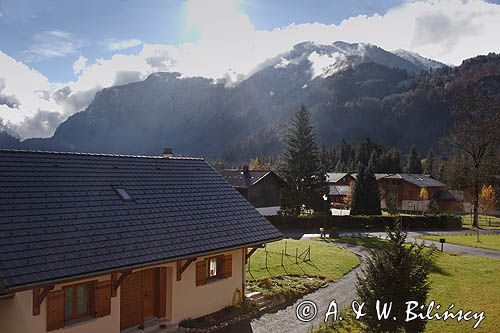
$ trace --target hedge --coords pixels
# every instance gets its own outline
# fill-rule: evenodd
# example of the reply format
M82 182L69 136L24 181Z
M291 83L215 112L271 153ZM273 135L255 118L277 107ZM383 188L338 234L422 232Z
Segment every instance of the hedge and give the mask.
M382 230L393 225L395 221L395 217L391 216L327 216L325 225L327 231L333 228L345 229L368 230ZM404 227L410 229L460 229L463 225L460 217L455 215L441 214L439 215L409 216L400 216ZM319 228L324 226L324 218L320 216L304 217L274 216L267 216L268 220L276 227L281 230L303 230L319 232Z

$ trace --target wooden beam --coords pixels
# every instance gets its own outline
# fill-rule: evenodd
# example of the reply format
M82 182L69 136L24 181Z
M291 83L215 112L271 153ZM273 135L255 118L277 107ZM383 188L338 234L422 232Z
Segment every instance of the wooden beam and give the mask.
M125 271L127 272L122 272L120 276L115 282L113 285L113 289L116 291L120 286L123 281L128 275L132 274L132 271Z
M261 246L253 247L250 251L246 253L245 258L245 263L248 263L248 260L252 254L254 254L257 249L265 247L262 244Z
M117 273L111 273L111 297L116 297L117 295L117 289L114 288L115 284L117 281Z
M182 260L177 260L177 266L176 273L177 281L181 281L182 275L183 272L188 268L190 264L196 260L198 258L190 258L189 260L188 258L184 264L182 264Z
M38 288L33 289L33 315L39 315L40 313L40 306L43 301L48 294L50 290L51 290L55 287L53 286L46 286L48 287L44 287L42 291Z

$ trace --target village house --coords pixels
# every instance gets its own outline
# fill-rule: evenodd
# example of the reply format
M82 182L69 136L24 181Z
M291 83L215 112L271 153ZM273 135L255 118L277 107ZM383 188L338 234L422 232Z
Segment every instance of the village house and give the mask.
M225 169L220 171L221 175L225 177L228 182L235 188L264 216L276 215L280 208L281 190L286 184L282 178L277 175L273 170L249 170L248 166L244 165L242 169Z
M449 190L447 185L429 176L418 174L406 174L400 173L396 174L380 173L376 173L375 177L379 186L381 197L381 206L383 209L387 208L387 201L391 199L397 208L404 211L413 211L420 212L427 209L430 200L435 200L442 211L447 212L462 212L466 211L467 207L464 203L464 195L462 191ZM357 174L343 173L327 173L327 181L329 185L329 198L334 208L344 208L353 189ZM424 187L427 194L427 198L421 197L421 192Z
M379 185L381 196L381 207L386 208L389 197L398 209L405 211L414 211L418 212L425 211L429 204L430 200L435 200L442 211L453 211L458 212L463 210L461 204L462 200L456 195L449 191L447 185L431 177L419 174L401 174L376 174L377 181ZM422 196L425 192L427 192L427 196Z
M232 305L234 295L245 293L245 261L262 244L282 239L282 235L212 168L202 159L165 156L137 156L0 150L0 332L23 333L54 331L71 333L88 332L118 332L147 325L174 324L184 319L202 316Z
M355 179L352 174L348 173L327 173L326 176L326 180L329 186L330 185L347 186L351 186L355 183Z

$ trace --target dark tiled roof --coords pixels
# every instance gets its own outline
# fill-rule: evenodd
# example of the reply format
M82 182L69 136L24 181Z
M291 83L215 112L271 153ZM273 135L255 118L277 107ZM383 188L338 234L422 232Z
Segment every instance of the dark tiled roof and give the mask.
M0 151L0 280L10 289L137 266L278 239L283 235L254 209L245 199L202 159L148 157L88 154ZM125 190L132 200L124 200L117 192L118 188Z
M248 172L244 172L240 169L225 169L220 171L220 174L225 177L228 182L233 186L239 188L248 188L254 185L258 182L264 178L268 176L273 176L277 178L280 182L284 181L272 171L256 170L249 170Z
M400 179L413 184L419 187L445 187L445 184L431 177L425 175L419 174L408 174L400 173L394 174L380 173L376 173L375 176L377 181L381 179ZM350 174L355 178L357 177L357 174Z
M349 173L330 173L330 172L325 175L327 175L326 179L328 183L333 183L337 182L347 175L349 175Z
M350 186L338 185L333 185L329 187L329 195L336 196L344 196L349 194L350 190Z
M444 187L447 185L431 177L420 174L396 174L394 175L390 175L384 178L392 179L396 179L398 178L413 184L419 187Z

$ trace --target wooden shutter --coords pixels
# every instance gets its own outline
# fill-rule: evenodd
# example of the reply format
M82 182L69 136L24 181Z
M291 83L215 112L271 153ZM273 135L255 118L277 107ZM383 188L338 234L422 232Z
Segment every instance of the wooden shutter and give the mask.
M224 261L224 278L228 278L232 276L232 255L225 255L224 258L223 263Z
M196 286L206 285L206 263L205 261L201 261L196 263Z
M156 303L155 316L161 318L166 317L166 291L167 287L166 274L166 267L161 267L156 269L156 278L155 280L157 284L156 285L157 294L158 298L155 303Z
M111 314L111 281L102 281L104 282L99 282L95 285L94 292L94 301L95 307L94 305L95 317L97 318L109 315Z
M49 292L47 296L47 331L52 331L64 327L65 317L65 308L64 304L65 300L65 295L63 290L59 290L57 291Z

